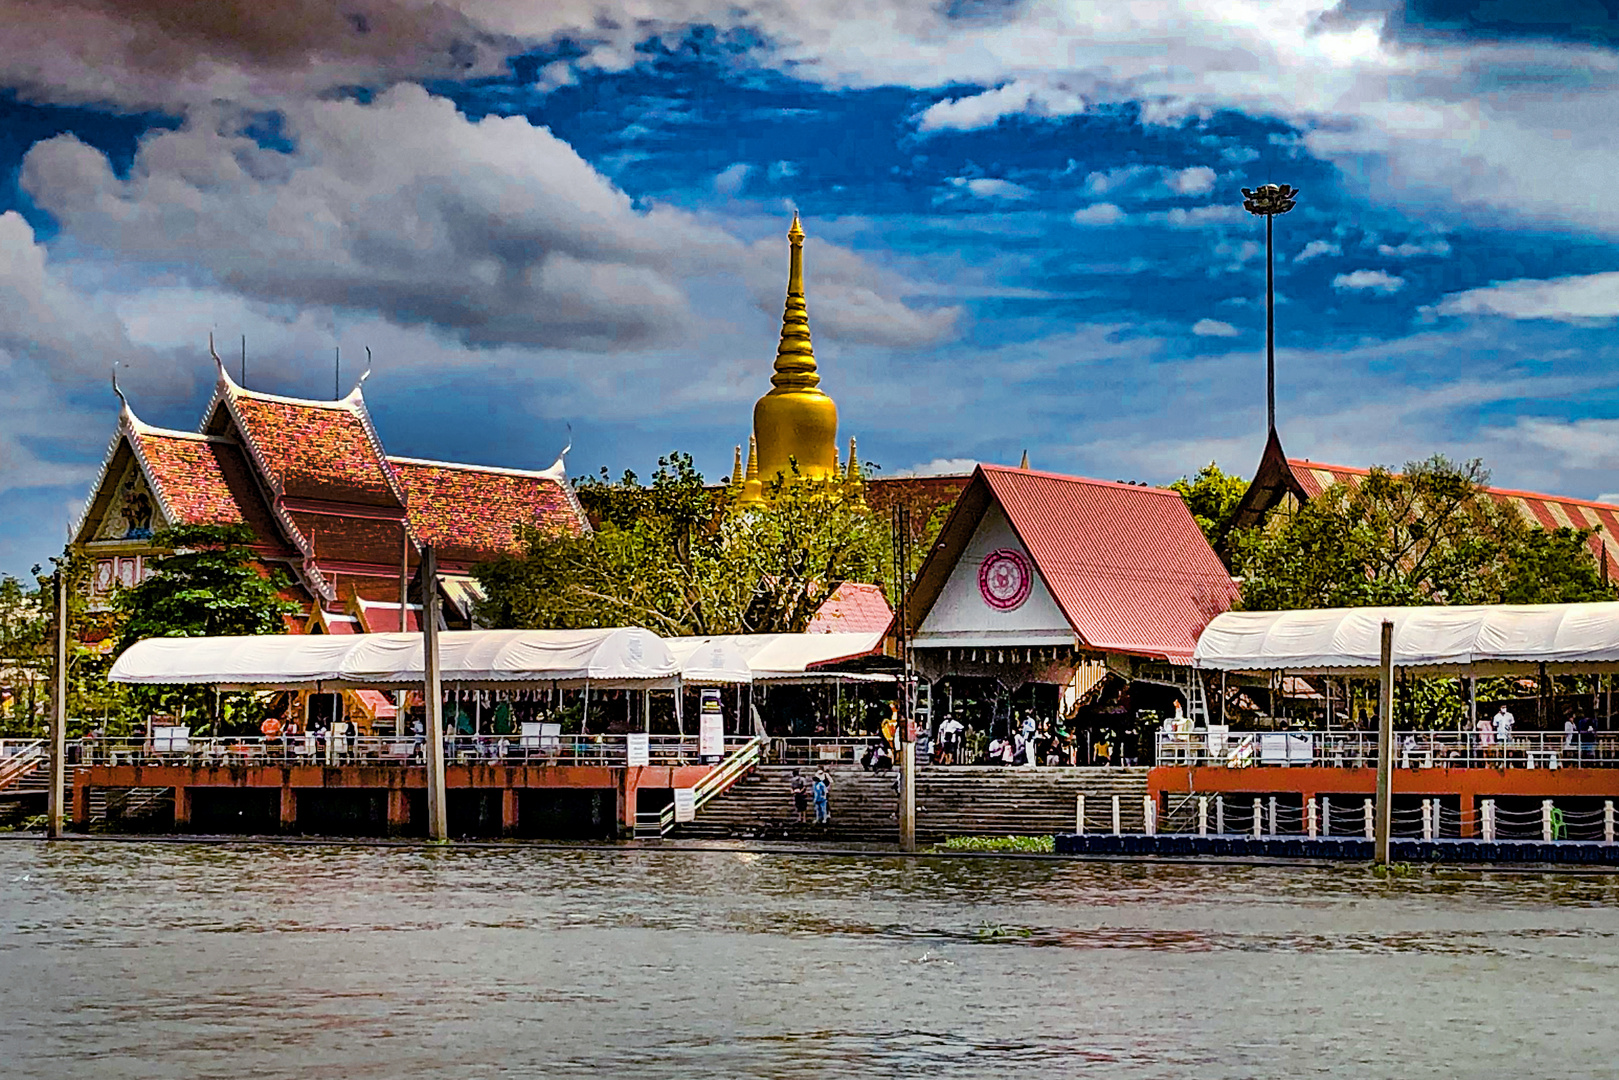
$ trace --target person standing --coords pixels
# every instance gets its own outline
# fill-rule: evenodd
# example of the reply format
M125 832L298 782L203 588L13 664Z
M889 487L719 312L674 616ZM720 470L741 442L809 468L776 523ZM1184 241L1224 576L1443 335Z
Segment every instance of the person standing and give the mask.
M1480 716L1477 721L1476 726L1477 744L1479 752L1480 760L1488 756L1494 742L1494 729L1491 719L1487 716Z
M1589 759L1594 765L1597 755L1597 742L1596 723L1594 717L1589 714L1585 714L1580 717L1577 723L1580 747L1579 757L1582 764Z
M829 806L829 781L823 773L816 776L813 789L815 820L816 825L825 825L830 821Z
M1493 719L1496 742L1503 748L1503 754L1512 742L1512 733L1515 722L1514 716L1503 702Z
M797 823L805 823L809 788L807 780L803 777L798 769L794 769L790 781L790 790L792 794L795 814Z
M1575 752L1578 739L1578 727L1573 715L1566 715L1563 727L1564 736L1562 746L1562 754L1572 757Z

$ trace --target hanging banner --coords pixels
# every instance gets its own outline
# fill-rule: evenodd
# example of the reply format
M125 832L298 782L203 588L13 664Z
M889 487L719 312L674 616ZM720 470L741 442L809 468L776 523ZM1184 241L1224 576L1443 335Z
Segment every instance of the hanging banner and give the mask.
M699 737L699 757L718 759L724 755L724 722L719 689L706 689L701 690L701 703Z
M674 793L674 818L676 823L690 822L695 820L695 788L675 788Z
M629 767L649 766L650 762L650 754L649 735L645 733L629 733L626 738L627 757L626 762Z

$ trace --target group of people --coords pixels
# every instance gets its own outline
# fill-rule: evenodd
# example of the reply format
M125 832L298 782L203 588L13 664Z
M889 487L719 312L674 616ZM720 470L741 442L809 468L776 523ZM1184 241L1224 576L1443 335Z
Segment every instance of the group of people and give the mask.
M805 777L799 769L793 769L789 783L797 823L805 824L808 805L813 800L815 825L824 825L830 821L829 794L832 781L830 773L822 766L817 768L811 777Z

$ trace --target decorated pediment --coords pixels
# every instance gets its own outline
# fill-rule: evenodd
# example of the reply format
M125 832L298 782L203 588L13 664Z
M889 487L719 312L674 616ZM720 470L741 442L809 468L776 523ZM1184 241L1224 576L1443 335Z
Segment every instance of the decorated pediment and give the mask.
M126 454L123 468L107 492L106 508L95 528L93 539L97 541L130 541L150 539L164 524L158 502L149 480L133 455Z

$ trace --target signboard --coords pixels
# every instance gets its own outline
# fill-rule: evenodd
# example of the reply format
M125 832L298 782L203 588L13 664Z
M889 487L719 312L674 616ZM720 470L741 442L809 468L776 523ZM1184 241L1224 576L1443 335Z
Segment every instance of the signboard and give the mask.
M540 749L556 752L560 751L561 723L540 723Z
M542 723L525 721L520 724L519 743L521 747L536 749L540 747Z
M152 748L154 752L185 752L189 750L189 726L153 726L152 731Z
M719 690L706 688L701 691L701 702L699 736L699 757L718 759L724 756L724 723Z
M695 820L695 788L675 788L674 793L674 818L676 823L690 822Z
M627 757L626 762L628 767L648 766L650 762L650 754L649 735L645 733L629 733L626 738Z
M1260 735L1259 759L1262 765L1309 765L1313 758L1312 736L1308 734L1265 733Z

